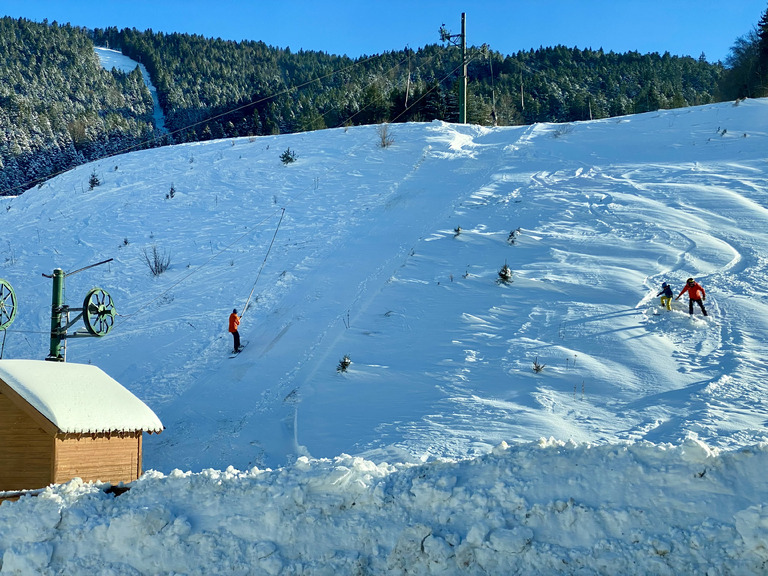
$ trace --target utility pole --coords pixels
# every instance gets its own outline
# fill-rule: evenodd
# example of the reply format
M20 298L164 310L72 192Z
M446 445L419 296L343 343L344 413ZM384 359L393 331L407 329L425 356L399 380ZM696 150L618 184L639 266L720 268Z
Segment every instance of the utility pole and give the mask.
M405 96L404 109L408 110L408 102L410 90L411 71L411 67L410 50L408 53L408 73L406 87L406 92Z
M467 97L468 75L468 68L466 40L466 16L463 12L461 15L461 33L453 35L446 29L444 23L440 30L441 41L450 43L455 46L459 46L461 50L462 73L459 85L459 123L465 124L467 121Z
M462 13L461 18L461 35L460 33L461 43L462 75L460 85L459 108L459 123L464 124L467 122L467 97L468 75L466 40L466 24L465 13Z

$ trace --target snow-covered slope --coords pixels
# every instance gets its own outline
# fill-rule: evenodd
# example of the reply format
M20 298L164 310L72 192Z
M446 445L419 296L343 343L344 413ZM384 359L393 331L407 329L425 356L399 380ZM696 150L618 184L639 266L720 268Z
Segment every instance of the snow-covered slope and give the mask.
M375 127L211 142L136 152L78 168L1 205L0 275L16 288L20 311L6 338L4 358L45 357L51 283L40 275L59 267L68 272L111 257L113 262L68 277L66 297L73 307L96 284L111 293L121 316L106 338L70 341L67 360L96 364L150 405L168 429L145 441L145 466L154 470L129 493L113 501L75 483L0 509L7 526L33 521L5 546L4 566L38 566L60 573L101 564L145 572L201 573L225 560L235 573L370 573L416 571L483 573L515 572L680 573L685 566L748 573L768 561L764 481L766 401L766 137L768 101L751 100L576 124L489 129L440 123L393 125L394 145L381 149ZM689 318L684 296L670 313L661 310L656 295L663 280L679 290L690 275L704 284L710 316ZM250 344L231 360L227 314L242 307L256 284L240 333ZM153 246L171 259L171 269L154 278L143 259ZM498 271L507 263L514 274L511 283L500 282ZM290 148L298 161L283 166L279 156ZM88 179L95 170L102 184L89 191ZM345 354L353 361L344 373L336 369ZM151 502L167 502L156 514L145 511Z

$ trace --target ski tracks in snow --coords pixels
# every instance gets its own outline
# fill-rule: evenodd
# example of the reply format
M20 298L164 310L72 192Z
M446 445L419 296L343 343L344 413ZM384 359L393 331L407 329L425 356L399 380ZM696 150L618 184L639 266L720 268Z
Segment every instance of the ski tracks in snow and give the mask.
M699 421L694 430L714 444L730 445L736 441L759 441L763 436L761 429L768 412L765 405L764 375L765 369L754 365L750 358L763 357L768 350L762 338L744 330L745 325L764 324L766 297L765 259L759 255L757 246L764 245L767 220L754 221L757 187L742 170L730 165L716 166L708 166L708 172L717 171L719 181L713 186L711 174L702 179L700 166L693 172L689 166L665 166L659 169L665 179L656 181L646 173L652 166L625 172L619 180L651 197L658 193L666 202L672 215L658 219L665 229L669 246L678 250L677 259L659 259L668 263L667 269L649 276L649 290L658 291L661 280L671 282L676 295L689 275L694 277L708 290L706 304L710 314L706 319L695 304L693 317L689 317L686 295L676 302L674 312L662 311L659 316L647 314L646 327L668 342L682 378L682 386L675 401L685 403L683 422L677 421L676 410L669 409L669 419L652 432L644 431L641 436L656 441L678 440L667 435L671 430L691 430L691 421ZM740 421L744 429L737 432L724 421ZM745 348L750 351L744 354L734 352ZM654 291L652 303L658 302Z
M462 313L469 333L455 340L461 343L463 358L446 359L453 372L439 377L457 403L474 389L474 401L461 401L462 411L473 405L479 412L505 407L497 415L501 428L524 438L537 428L528 410L543 407L550 412L549 429L554 425L580 439L644 439L675 442L691 431L722 445L763 439L762 425L768 414L765 405L765 368L751 360L768 352L763 341L767 281L765 259L759 252L767 222L748 222L764 198L757 173L747 164L591 166L575 162L572 169L547 170L547 159L556 154L555 146L538 146L534 155L524 151L536 138L549 137L542 127L529 127L514 146L507 146L507 154L520 156L521 164L500 165L487 184L461 206L479 211L490 206L514 225L522 224L523 232L515 250L507 254L516 276L503 305L490 310ZM708 291L709 318L688 317L686 296L676 303L676 311L658 317L653 314L662 280L671 283L677 293L689 275L699 279ZM493 400L477 387L484 366L499 362L517 390ZM532 392L526 390L534 357L549 364L542 373L557 372L558 382L539 383ZM607 353L602 366L590 365L588 354L580 352L582 339L605 341ZM659 338L658 355L638 357L634 341ZM599 309L638 302L635 314L602 315ZM519 322L525 311L513 302L521 289L530 306L526 321ZM615 377L630 392L611 397ZM488 350L507 348L500 358L488 357ZM756 330L745 332L741 327L750 325L749 316L754 315ZM509 421L522 415L526 430ZM592 404L587 410L580 409L578 397ZM654 409L648 410L646 399L656 397ZM475 348L466 344L474 338L484 342ZM463 231L456 239L478 238ZM740 422L746 429L734 430L733 422ZM480 274L487 280L492 272L487 268ZM472 280L469 265L463 282ZM751 351L739 356L742 346ZM471 435L470 417L465 432Z

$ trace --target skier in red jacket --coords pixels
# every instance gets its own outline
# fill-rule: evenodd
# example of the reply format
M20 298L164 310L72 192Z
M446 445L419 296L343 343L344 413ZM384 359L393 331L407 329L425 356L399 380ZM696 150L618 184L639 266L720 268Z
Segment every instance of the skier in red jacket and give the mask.
M233 353L236 353L240 351L240 339L238 329L240 322L240 315L239 317L235 308L232 313L229 317L229 332L232 333L234 341L234 346Z
M701 285L692 278L688 278L684 287L675 299L676 301L681 297L683 293L688 292L689 300L689 314L693 316L693 307L694 303L697 303L701 309L703 315L707 316L707 312L704 306L703 302L706 298L705 291Z

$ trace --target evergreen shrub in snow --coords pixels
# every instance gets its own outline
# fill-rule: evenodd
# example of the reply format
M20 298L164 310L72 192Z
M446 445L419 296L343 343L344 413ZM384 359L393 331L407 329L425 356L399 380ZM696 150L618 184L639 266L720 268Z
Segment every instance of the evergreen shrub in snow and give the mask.
M89 190L93 190L96 187L100 185L100 181L97 175L95 169L91 174L91 175L89 179Z
M281 154L280 158L283 163L287 165L288 164L295 162L297 158L295 152L288 148Z
M337 369L338 372L346 372L347 368L351 365L351 360L348 355L344 355L344 356L339 362Z

